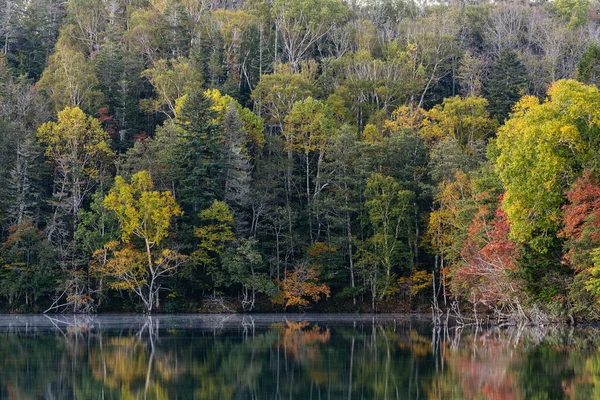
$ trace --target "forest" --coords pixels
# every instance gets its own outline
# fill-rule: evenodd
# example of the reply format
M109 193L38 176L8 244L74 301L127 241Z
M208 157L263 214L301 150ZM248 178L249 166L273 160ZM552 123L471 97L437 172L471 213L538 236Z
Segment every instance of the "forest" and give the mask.
M592 320L600 318L600 17L600 2L583 0L421 3L413 0L67 0L0 0L0 310L7 312L202 312L299 311L432 312L439 322L448 316L531 322Z

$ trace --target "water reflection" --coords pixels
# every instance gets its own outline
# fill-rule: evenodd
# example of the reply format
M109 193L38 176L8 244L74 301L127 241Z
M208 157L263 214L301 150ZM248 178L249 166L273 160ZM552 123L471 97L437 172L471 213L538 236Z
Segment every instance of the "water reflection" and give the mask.
M456 330L432 328L427 320L393 316L363 317L266 316L91 317L69 316L27 317L0 316L0 399L356 399L562 399L585 399L600 398L600 338L596 327L581 328Z

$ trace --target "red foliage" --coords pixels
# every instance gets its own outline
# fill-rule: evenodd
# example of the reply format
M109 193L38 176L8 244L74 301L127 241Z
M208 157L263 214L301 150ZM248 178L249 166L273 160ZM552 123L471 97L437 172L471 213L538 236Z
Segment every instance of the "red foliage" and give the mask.
M115 137L117 133L117 127L116 122L113 116L109 114L109 110L106 106L98 110L97 114L97 118L100 123L104 129L111 137Z
M453 349L448 345L443 354L445 359L462 390L463 398L468 399L510 400L523 398L519 383L519 376L515 373L513 365L519 361L519 352L510 346L511 341L486 335L482 336L474 336L468 335L462 343L470 343L469 348Z
M510 227L508 222L506 213L499 206L495 213L493 219L489 221L489 209L485 206L481 206L470 227L468 236L461 253L464 262L457 267L453 274L453 289L463 295L467 295L470 301L483 303L490 306L509 301L514 294L516 286L507 273L516 270L518 266L517 262L518 248L509 238Z
M133 140L137 142L138 141L142 141L146 140L149 136L146 132L141 132L135 135L134 134Z
M564 214L563 219L563 228L559 233L559 237L565 238L569 241L568 245L569 249L565 255L565 259L579 272L589 266L589 260L585 261L582 253L586 252L595 247L600 246L600 186L597 181L593 176L591 171L588 170L579 178L575 182L567 195L569 203L563 207Z

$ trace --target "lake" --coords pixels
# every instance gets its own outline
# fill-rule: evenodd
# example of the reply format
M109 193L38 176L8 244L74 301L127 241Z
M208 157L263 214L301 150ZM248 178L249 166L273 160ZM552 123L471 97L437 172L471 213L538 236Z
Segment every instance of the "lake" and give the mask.
M68 316L63 315L33 316L0 315L0 399L389 399L600 399L600 328L530 328L448 329L432 327L427 317L395 315L362 315L266 314L261 315L159 315L150 317L130 315Z

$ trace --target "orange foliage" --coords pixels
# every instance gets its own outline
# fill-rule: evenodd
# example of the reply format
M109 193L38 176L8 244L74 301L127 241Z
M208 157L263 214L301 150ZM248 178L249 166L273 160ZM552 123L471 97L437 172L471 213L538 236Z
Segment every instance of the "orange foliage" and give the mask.
M280 289L280 295L283 299L285 303L285 307L292 306L307 307L310 303L310 301L317 302L321 299L323 295L328 298L330 297L330 288L325 284L318 284L318 272L315 267L301 265L297 265L293 271L287 271L283 280L277 282Z
M565 256L566 261L577 271L582 271L592 266L592 261L589 255L590 250L600 245L600 186L597 181L592 175L592 172L588 170L580 178L576 180L571 189L567 194L569 203L563 207L564 215L563 221L564 227L557 235L568 240L568 250Z

